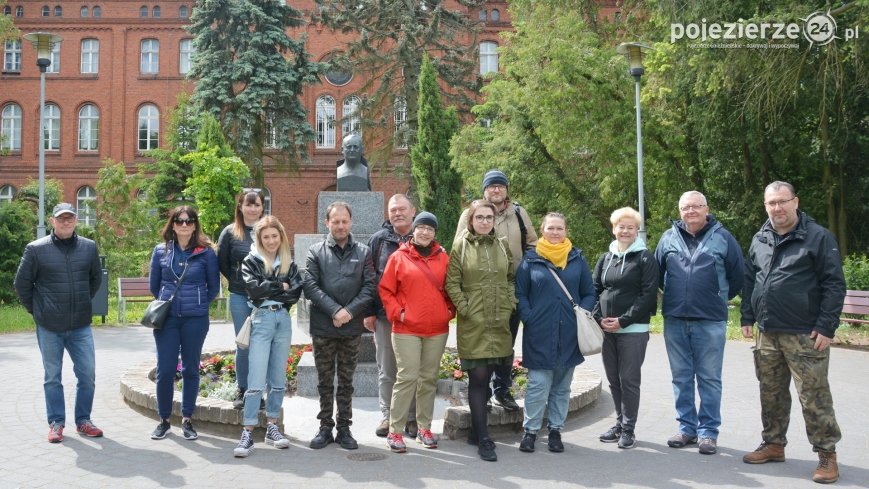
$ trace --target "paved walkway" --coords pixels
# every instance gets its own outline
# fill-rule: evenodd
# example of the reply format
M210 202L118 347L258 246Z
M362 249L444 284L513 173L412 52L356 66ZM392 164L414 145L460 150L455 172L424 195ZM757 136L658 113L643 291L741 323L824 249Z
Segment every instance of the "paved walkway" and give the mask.
M118 386L123 368L155 357L151 331L140 327L95 329L98 383L93 419L107 433L103 439L85 439L75 434L70 422L63 444L47 444L40 355L33 332L0 336L0 368L4 373L0 419L7 435L4 454L0 459L0 488L35 487L129 488L182 487L285 488L306 482L311 488L332 487L494 487L511 489L529 487L655 488L732 487L808 488L818 486L809 480L817 460L806 440L798 405L794 405L786 463L753 466L741 463L741 455L759 444L759 405L749 343L731 341L726 349L722 432L718 456L700 456L695 448L678 450L668 448L665 440L676 431L669 371L661 335L652 336L644 368L643 396L637 431L638 447L629 451L598 442L597 435L611 425L613 412L607 386L597 404L568 420L563 437L567 451L558 455L541 449L530 455L518 451L519 434L498 432L498 463L481 462L474 448L461 441L443 441L438 450L425 450L412 443L406 455L391 454L373 431L379 416L375 398L354 401L354 432L361 445L358 451L345 451L333 445L317 452L306 447L316 430L316 400L294 399L285 402L286 434L294 441L290 449L278 451L259 443L249 459L233 459L232 451L237 439L201 434L199 441L185 441L176 429L166 440L152 441L148 436L156 421L132 411L121 399ZM869 353L836 349L831 360L831 377L838 420L845 436L838 446L841 477L837 487L867 487L869 479L869 423L865 416L869 407ZM232 343L231 324L215 323L205 345L209 349L228 348ZM72 414L73 373L70 365L64 366L68 416ZM594 356L586 365L602 372L600 356Z

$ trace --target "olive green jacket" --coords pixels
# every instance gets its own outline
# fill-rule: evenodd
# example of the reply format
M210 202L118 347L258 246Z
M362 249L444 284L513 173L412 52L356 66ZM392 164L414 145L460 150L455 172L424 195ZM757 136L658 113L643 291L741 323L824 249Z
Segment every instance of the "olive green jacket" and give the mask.
M512 355L512 338L509 326L509 319L516 305L512 256L504 238L496 238L493 234L480 236L469 233L456 243L451 252L445 288L457 309L457 342L459 357L465 359L499 358Z

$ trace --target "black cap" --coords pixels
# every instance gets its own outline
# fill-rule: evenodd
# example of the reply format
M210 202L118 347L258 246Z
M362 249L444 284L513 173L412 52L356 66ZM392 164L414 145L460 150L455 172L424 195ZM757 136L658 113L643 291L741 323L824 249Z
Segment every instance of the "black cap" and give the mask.
M414 229L420 225L426 225L431 227L437 230L438 226L438 221L435 215L431 213L426 211L421 211L415 218L412 224L412 229Z

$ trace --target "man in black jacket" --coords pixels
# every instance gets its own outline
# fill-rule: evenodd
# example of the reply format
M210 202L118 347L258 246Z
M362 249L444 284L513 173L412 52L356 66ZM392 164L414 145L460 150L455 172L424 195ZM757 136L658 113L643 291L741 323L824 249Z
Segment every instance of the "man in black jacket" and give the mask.
M318 374L318 389L320 408L317 417L320 421L319 432L310 443L311 448L320 449L333 442L346 449L355 449L359 446L350 431L352 412L353 378L356 366L361 336L364 332L363 319L371 313L375 278L370 249L364 244L357 243L351 234L352 220L349 204L338 201L327 206L325 223L329 231L325 240L309 247L303 284L305 296L311 301L310 326L315 364ZM337 402L337 423L333 416L335 402ZM338 379L337 392L334 385L336 371ZM333 438L332 429L337 426L337 436Z
M792 184L776 181L765 187L764 202L769 219L753 238L745 264L746 271L742 299L742 334L748 338L753 337L753 325L756 321L759 329L754 350L755 367L760 389L761 413L763 428L761 446L742 457L745 463L783 462L791 406L790 383L793 376L801 402L808 437L819 457L819 463L813 475L814 482L831 483L838 479L835 445L842 438L835 416L828 378L830 344L838 326L846 290L840 255L835 237L798 208L799 202Z
M44 388L47 417L49 425L48 442L56 443L62 442L65 423L65 407L63 386L61 382L63 355L65 349L72 360L77 381L75 408L76 432L87 437L99 437L104 434L90 420L95 388L95 352L91 324L92 314L91 301L100 285L102 276L97 248L93 241L79 236L75 233L77 217L72 204L62 203L54 207L51 222L53 229L50 235L29 243L26 247L14 281L15 290L22 304L33 317L36 324L36 334L44 368Z

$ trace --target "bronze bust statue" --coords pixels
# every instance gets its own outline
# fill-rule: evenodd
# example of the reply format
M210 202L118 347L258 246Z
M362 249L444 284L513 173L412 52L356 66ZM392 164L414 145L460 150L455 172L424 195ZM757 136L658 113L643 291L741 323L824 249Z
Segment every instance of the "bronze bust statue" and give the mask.
M342 149L343 159L337 161L337 191L371 191L371 186L367 162L363 156L364 148L361 136L354 133L345 137L342 142Z

